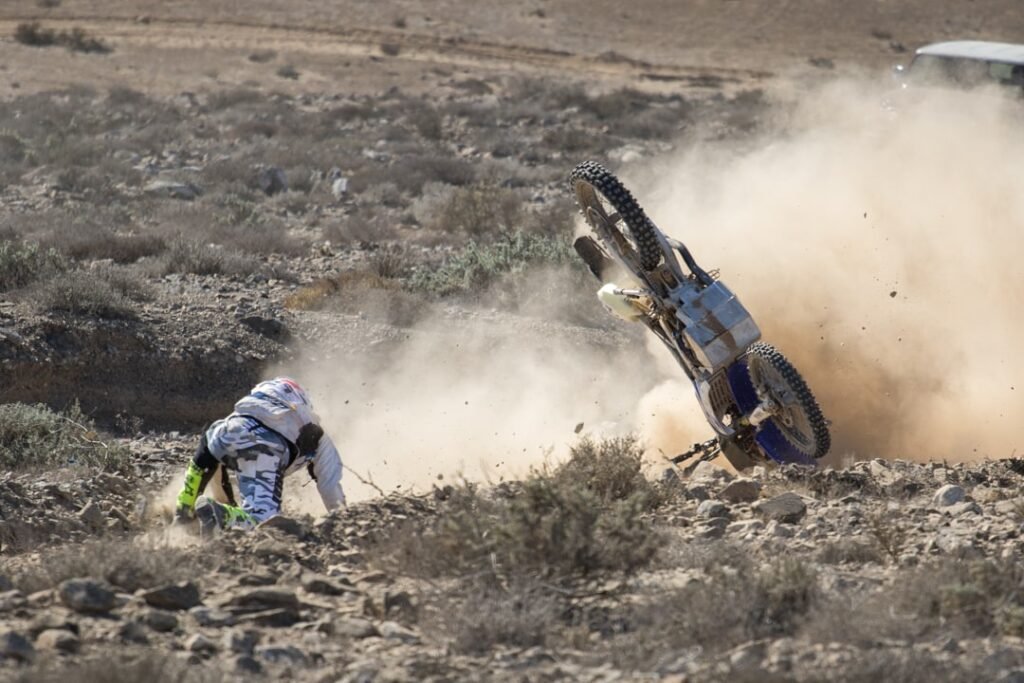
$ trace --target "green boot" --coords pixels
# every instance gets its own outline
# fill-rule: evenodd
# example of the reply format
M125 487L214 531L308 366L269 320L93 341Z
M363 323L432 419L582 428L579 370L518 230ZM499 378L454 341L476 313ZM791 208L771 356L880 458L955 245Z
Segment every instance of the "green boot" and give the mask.
M241 508L220 503L202 495L198 500L195 507L195 515L200 523L200 531L203 536L211 535L220 530L231 528L253 529L257 524L256 520L248 513Z

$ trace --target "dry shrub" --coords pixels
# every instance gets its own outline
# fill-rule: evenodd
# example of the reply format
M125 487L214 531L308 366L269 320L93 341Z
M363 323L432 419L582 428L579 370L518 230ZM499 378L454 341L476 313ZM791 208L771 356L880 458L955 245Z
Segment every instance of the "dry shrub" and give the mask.
M294 310L319 310L326 298L338 291L338 284L332 279L321 279L303 287L286 297L284 303L285 307Z
M180 548L128 539L122 539L71 546L61 546L42 552L37 564L27 567L13 577L14 584L25 593L52 588L67 579L83 577L100 578L125 591L129 592L194 578L197 571L210 565L203 555L187 548Z
M966 560L943 559L911 570L899 570L892 582L856 596L837 595L822 603L809 616L803 631L806 636L818 642L836 641L869 644L888 639L916 642L924 642L941 635L962 638L1024 637L1024 570L1016 563L984 559Z
M574 485L583 487L595 494L604 502L624 500L636 497L648 507L655 507L663 501L663 494L643 473L643 448L634 436L616 437L597 441L587 435L570 448L570 458L558 468L555 475L568 486Z
M33 288L30 297L36 306L42 311L69 313L75 315L87 315L110 319L130 319L135 317L135 303L151 299L151 291L138 275L127 271L110 269L97 271L73 270L40 283Z
M795 634L810 611L821 598L813 568L798 558L780 558L760 567L739 549L717 544L705 560L706 579L670 592L649 596L650 602L638 604L628 614L627 634L614 639L611 644L617 662L624 666L639 667L685 649L697 646L713 652L724 651L750 640L791 636Z
M112 49L101 40L89 35L85 30L78 27L73 28L69 31L58 31L44 28L37 22L26 22L17 25L13 36L17 42L26 45L37 47L43 47L59 45L67 48L72 51L88 53L109 53Z
M35 243L2 240L0 244L0 292L19 288L62 271L66 266L65 262L54 249L43 249Z
M898 513L894 513L887 510L879 510L867 516L867 530L871 535L880 551L884 552L889 559L894 562L898 561L907 540L907 531L901 526Z
M818 561L829 565L848 564L880 564L885 560L875 544L867 543L854 539L845 538L835 541L829 541L822 545L817 555Z
M205 109L209 112L217 112L250 104L254 104L263 102L267 99L266 95L255 89L247 88L235 88L212 93L208 96Z
M71 680L77 683L137 683L142 680L148 683L220 683L227 680L237 680L237 677L228 677L208 666L195 666L176 657L148 650L142 653L127 651L120 649L104 652L90 650L89 654L70 661L52 657L41 658L37 664L18 673L12 680L18 683L66 683Z
M456 186L464 186L472 183L475 177L473 167L463 160L433 155L413 155L386 169L380 181L394 183L401 191L416 195L420 193L425 183L429 181L440 182ZM352 179L353 191L361 191L360 187L364 188L369 185L358 176Z
M397 279L403 277L410 269L410 256L408 250L398 245L389 245L373 251L369 259L371 271L383 279Z
M387 278L372 270L350 270L331 278L322 279L298 290L285 299L285 306L294 310L325 310L350 314L359 314L396 326L410 326L426 314L429 308L423 297L411 292L403 291L397 281Z
M120 264L134 263L142 258L159 255L167 249L167 242L158 235L131 233L122 233L92 224L81 226L77 229L60 235L52 234L45 242L75 260L95 260L108 259Z
M461 232L476 238L513 231L519 227L525 212L521 196L512 190L489 184L479 184L455 189L448 198L432 221L434 229L450 232Z
M252 53L248 57L249 61L256 63L266 63L274 60L277 56L277 52L271 49L266 49L264 50L258 50Z
M120 470L127 466L130 454L124 446L101 438L91 420L83 414L77 404L60 413L40 404L0 403L0 464L6 469L50 469L75 465L95 467L113 471Z
M605 498L598 490L579 485L579 465L570 470L534 470L527 479L486 492L471 484L462 484L447 491L447 500L432 521L387 540L378 551L382 562L393 565L397 571L416 576L473 576L486 581L503 582L512 579L567 581L600 571L630 572L647 564L655 554L661 539L643 513L651 503L645 491L638 491L620 498Z
M515 583L507 588L485 584L471 583L456 590L442 593L428 601L421 623L425 630L445 634L450 640L455 652L476 655L490 653L497 644L519 648L545 646L563 624L561 618L564 608L555 592L536 583Z
M251 274L259 270L259 264L253 259L212 244L206 244L179 236L173 240L161 258L158 269L161 274L186 273L201 275L244 275Z
M912 650L903 647L893 648L873 647L857 651L851 659L843 662L841 676L837 678L834 672L800 677L807 683L831 683L839 679L846 683L876 683L881 680L890 683L932 683L939 681L946 683L973 683L981 678L977 668L955 658L943 657L942 653L926 650Z

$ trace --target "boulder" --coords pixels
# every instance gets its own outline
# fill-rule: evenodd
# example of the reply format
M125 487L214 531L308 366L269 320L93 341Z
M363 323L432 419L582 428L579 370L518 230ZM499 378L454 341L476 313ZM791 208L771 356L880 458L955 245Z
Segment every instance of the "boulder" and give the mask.
M333 622L333 633L339 636L360 639L379 635L377 628L371 621L365 619L354 617L339 618Z
M106 520L102 510L95 501L89 501L78 513L78 518L91 529L94 531L104 528Z
M299 601L294 591L283 589L259 587L237 592L225 601L222 606L235 612L252 611L258 611L273 608L283 608L298 609Z
M741 478L731 482L720 491L717 498L730 503L748 503L756 501L759 498L761 487L760 483L751 479Z
M141 622L132 620L122 623L118 631L118 636L122 641L145 645L149 643L149 638L146 630Z
M767 519L788 524L794 524L800 521L805 516L807 508L803 499L794 492L786 492L757 504L756 511Z
M202 195L202 189L192 183L165 179L156 179L146 184L143 189L146 193L165 196L186 201L191 201Z
M78 636L68 630L60 629L48 629L43 631L37 636L35 644L40 649L71 653L77 652L80 646L80 640Z
M288 184L285 172L280 168L275 166L261 167L257 172L256 179L256 183L260 190L269 196L283 192L288 191Z
M306 654L298 648L292 645L268 645L255 648L255 656L272 663L290 664L303 666L307 664L309 660Z
M705 500L698 505L696 512L697 516L705 519L716 518L729 518L730 514L727 506L719 501L711 500Z
M958 485L948 484L938 489L933 496L932 501L936 507L947 507L963 501L966 496L964 489Z
M143 623L153 630L159 632L169 632L175 630L179 624L178 618L173 613L159 609L152 609L144 613L141 619Z
M384 621L377 626L378 630L381 636L387 639L400 641L406 643L414 644L420 641L419 636L411 630L394 621Z
M184 646L187 651L202 655L207 654L212 655L218 652L219 648L214 641L202 634L194 634L185 641Z
M17 661L26 662L31 661L34 657L35 653L35 649L32 644L26 637L19 633L14 631L8 631L0 635L0 658L4 658L13 659Z
M208 627L217 627L230 626L235 624L237 620L235 615L225 610L203 606L197 606L187 611L199 626Z
M58 591L61 602L74 611L89 614L102 614L110 612L117 604L117 596L106 583L93 579L83 578L81 579L69 579L60 584Z
M302 584L303 589L311 593L326 595L340 595L355 590L336 578L315 574L308 574L303 577Z
M159 587L146 591L141 596L146 603L153 607L168 610L187 610L200 604L201 600L198 586L192 582L180 582Z

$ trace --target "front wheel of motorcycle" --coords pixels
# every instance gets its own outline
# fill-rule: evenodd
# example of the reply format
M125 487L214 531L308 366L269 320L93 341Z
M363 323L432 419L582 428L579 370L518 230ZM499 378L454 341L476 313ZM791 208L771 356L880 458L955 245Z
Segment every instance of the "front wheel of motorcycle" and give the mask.
M605 246L640 281L646 281L646 273L654 270L663 257L656 228L639 204L616 176L596 162L586 161L576 166L570 174L571 185L582 214Z
M831 441L827 423L818 404L803 378L783 354L769 344L761 342L751 345L746 354L746 364L750 380L760 400L769 400L775 407L774 414L761 425L757 441L773 459L783 461L792 460L782 452L791 449L804 458L819 459L828 453Z

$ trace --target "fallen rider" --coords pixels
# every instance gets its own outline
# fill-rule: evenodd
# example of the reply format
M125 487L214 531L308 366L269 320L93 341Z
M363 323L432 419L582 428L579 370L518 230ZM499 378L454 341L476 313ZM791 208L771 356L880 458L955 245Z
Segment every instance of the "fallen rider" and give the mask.
M276 378L260 383L234 405L234 412L209 426L203 435L186 472L182 489L178 495L175 519L182 524L198 518L203 534L231 527L252 528L280 513L284 477L305 468L316 482L319 494L328 511L344 506L346 500L341 486L342 464L337 449L321 427L306 392L293 379ZM218 469L227 502L220 502L203 494ZM236 472L241 505L237 505L227 477L227 469Z

